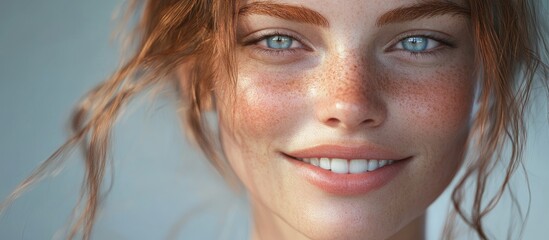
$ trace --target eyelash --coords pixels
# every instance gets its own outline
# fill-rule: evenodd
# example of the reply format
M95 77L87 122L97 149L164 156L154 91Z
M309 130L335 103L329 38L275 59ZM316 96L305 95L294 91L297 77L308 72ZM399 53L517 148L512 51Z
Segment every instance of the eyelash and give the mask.
M252 45L256 45L260 42L266 40L271 37L276 36L288 37L305 47L301 48L277 49L259 46L255 47L254 50L259 54L265 55L269 55L274 57L278 57L287 55L291 55L296 53L300 50L308 50L307 46L300 37L292 34L275 31L262 34L252 39L248 40L243 43L244 46ZM444 37L436 36L429 34L406 34L406 35L399 37L397 41L391 43L389 50L397 50L405 52L410 56L416 58L433 56L441 53L437 49L441 48L440 46L433 49L420 52L409 51L404 49L395 49L396 46L403 43L403 41L409 38L416 37L425 38L431 41L435 41L445 47L455 48L455 44L449 39Z
M440 44L442 45L442 47L446 47L455 48L455 45L450 39L438 36L436 36L429 34L406 34L406 35L399 37L399 40L394 42L395 43L391 43L389 50L395 50L395 47L399 44L402 44L404 40L414 37L426 38L427 39L431 41L435 41ZM433 49L420 52L409 51L404 49L396 49L397 50L405 52L411 56L416 58L423 57L433 56L438 54L441 52L436 49L442 48L440 46Z
M277 57L294 54L301 50L310 50L301 38L295 35L287 33L283 33L276 31L274 32L270 32L262 34L258 36L243 43L244 46L252 45L256 45L260 42L266 40L271 37L278 36L286 37L290 38L295 41L296 41L304 47L301 48L277 49L259 46L255 47L253 50L260 54L265 54Z

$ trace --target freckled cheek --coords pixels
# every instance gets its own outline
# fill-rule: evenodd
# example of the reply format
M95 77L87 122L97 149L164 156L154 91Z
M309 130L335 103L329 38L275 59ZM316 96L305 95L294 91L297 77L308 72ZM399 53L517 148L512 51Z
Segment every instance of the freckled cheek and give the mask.
M402 82L406 82L410 83L395 90L397 95L402 96L399 104L401 111L407 111L401 116L407 116L407 121L412 122L417 126L421 126L422 131L429 134L456 134L456 131L464 131L468 130L468 123L470 118L473 100L474 100L474 80L472 76L462 71L444 69L433 73L414 77L414 79L402 79Z
M247 75L243 74L239 78L235 102L234 120L235 128L239 134L256 139L271 139L278 135L284 134L292 129L292 125L300 114L297 106L300 98L298 92L299 88L292 83L296 80L290 80L281 76L265 74L251 74Z

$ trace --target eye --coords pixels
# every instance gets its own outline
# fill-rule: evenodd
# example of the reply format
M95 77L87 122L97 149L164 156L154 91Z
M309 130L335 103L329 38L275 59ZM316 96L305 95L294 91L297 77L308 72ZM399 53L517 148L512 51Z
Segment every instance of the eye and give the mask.
M288 30L282 32L275 30L270 30L266 31L259 31L242 38L239 42L248 55L251 58L270 64L283 64L292 63L303 59L313 51L307 41L298 34Z
M279 35L275 35L277 36L272 36L265 39L267 46L267 47L275 49L287 49L291 47L293 43L294 40L291 37Z
M299 41L292 37L287 35L277 34L276 35L272 35L264 36L261 40L257 42L257 44L267 49L278 50L288 50L298 48L303 48L303 46Z
M396 49L401 49L409 52L416 53L427 52L440 46L441 44L440 42L429 37L423 36L410 36L412 37L407 37L403 39L397 44Z

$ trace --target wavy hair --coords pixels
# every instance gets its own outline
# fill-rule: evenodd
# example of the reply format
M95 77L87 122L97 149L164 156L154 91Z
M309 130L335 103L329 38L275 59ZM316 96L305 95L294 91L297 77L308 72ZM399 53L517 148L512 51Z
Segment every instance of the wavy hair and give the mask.
M202 151L221 175L225 176L231 187L239 184L215 143L217 137L210 128L204 114L208 110L214 109L212 98L214 91L230 91L237 80L235 57L231 50L236 42L235 31L239 8L238 1L212 0L130 0L124 23L131 23L131 19L138 19L131 37L132 52L115 73L88 93L75 108L71 120L71 134L67 141L12 192L0 207L3 209L29 187L41 179L62 163L63 155L72 149L80 147L85 163L85 175L78 207L82 210L73 223L68 238L73 239L81 233L83 239L90 238L103 195L102 188L106 168L109 164L109 152L112 129L125 106L139 93L163 84L171 84L177 92L187 135ZM450 215L445 231L445 238L453 238L454 222L458 215L474 230L480 239L489 239L482 220L492 210L508 187L509 179L522 162L522 151L525 139L525 126L523 117L536 74L541 73L547 86L547 66L541 58L549 51L541 31L547 30L538 19L534 1L520 0L469 0L473 38L480 78L478 107L472 130L475 137L476 152L464 166L464 172L453 191L452 198L455 214ZM507 162L504 179L495 195L486 196L486 186L495 166L502 158L503 145L510 142L511 154ZM472 183L474 190L472 209L467 209L462 205L468 183Z

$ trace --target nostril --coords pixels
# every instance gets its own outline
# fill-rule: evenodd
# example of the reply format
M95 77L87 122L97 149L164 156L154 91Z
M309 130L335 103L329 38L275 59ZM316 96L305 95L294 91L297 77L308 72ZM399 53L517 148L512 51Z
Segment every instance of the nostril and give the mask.
M332 127L336 127L342 122L337 118L331 118L327 119L325 123L330 126Z
M334 127L340 127L348 129L360 126L368 126L373 127L374 125L378 125L376 120L371 118L363 120L363 121L358 120L354 121L343 121L337 118L333 117L326 120L325 123L327 126Z
M321 121L327 126L334 128L350 129L354 129L358 127L376 127L380 125L383 121L385 117L385 113L383 109L379 108L374 108L371 106L362 108L354 107L343 108L339 107L329 108L324 107L322 110L317 112L320 121Z
M376 120L369 118L370 119L365 119L362 123L362 124L369 125L376 124Z

